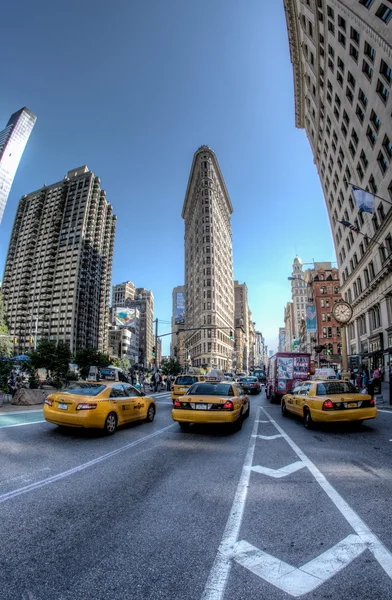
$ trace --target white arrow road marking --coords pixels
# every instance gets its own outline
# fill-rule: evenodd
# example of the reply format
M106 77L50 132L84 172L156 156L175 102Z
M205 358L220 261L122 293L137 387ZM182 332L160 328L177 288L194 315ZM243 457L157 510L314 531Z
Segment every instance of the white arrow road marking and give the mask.
M269 423L269 421L267 420L258 420L255 422L260 423Z
M325 552L301 567L296 568L262 551L245 541L238 542L235 547L234 560L256 575L264 579L276 587L295 597L299 597L312 591L344 568L353 560L365 551L367 547L357 535L352 534Z
M257 434L259 435L253 436L261 439L268 440L272 440L283 437L280 435L282 434L271 435L269 436L263 435Z
M268 414L263 407L261 408L297 455L312 474L316 480L357 534L367 546L387 574L392 580L392 554L383 544L353 509L349 505L330 483L316 466L284 431Z
M281 478L291 474L305 467L305 464L301 461L297 461L293 463L275 470L270 468L259 466L255 466L251 467L251 470L256 472L262 474L275 478Z

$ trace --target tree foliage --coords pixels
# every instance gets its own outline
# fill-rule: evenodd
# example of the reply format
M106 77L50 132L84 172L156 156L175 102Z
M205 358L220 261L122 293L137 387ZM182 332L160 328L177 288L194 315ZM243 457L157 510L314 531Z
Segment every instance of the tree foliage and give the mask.
M37 344L37 349L30 354L31 364L34 369L44 368L51 372L53 377L61 379L66 377L72 357L69 345L62 341L57 342L45 339L43 339Z
M179 362L172 358L167 358L169 359L163 359L161 366L161 368L163 375L171 375L175 376L182 372L182 368Z
M89 373L90 366L105 367L111 364L109 356L97 351L96 349L90 348L77 350L74 359L76 364L78 365L81 376L87 377Z
M8 327L5 320L3 299L3 295L0 291L0 357L3 356L9 357L12 353L12 343L9 334Z

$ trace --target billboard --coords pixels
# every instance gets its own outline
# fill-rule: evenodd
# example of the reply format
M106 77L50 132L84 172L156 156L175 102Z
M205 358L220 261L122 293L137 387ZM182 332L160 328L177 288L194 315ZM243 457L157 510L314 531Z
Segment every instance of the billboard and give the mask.
M184 324L185 322L185 292L176 292L175 297L175 324Z
M289 357L278 357L278 361L277 366L278 370L277 375L278 379L282 380L287 379L292 379L293 375L293 358ZM279 389L283 389L281 386Z
M306 328L308 332L313 332L313 333L317 331L316 305L311 304L307 304L306 307Z
M136 320L138 316L137 309L133 308L123 308L117 307L115 311L115 325L120 326L118 327L136 328Z

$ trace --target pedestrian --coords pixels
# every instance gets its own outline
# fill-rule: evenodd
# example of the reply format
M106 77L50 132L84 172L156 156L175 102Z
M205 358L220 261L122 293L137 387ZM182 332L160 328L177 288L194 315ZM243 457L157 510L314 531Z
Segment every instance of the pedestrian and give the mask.
M350 381L354 386L355 384L355 375L354 371L351 371L350 374Z
M381 374L380 370L377 366L373 374L373 392L378 395L381 391Z
M358 371L358 373L356 379L356 385L358 389L361 389L362 378L362 374Z
M160 375L157 370L156 374L155 372L154 381L154 392L157 393L159 388L160 380Z
M169 374L166 379L166 387L167 391L171 391L171 377Z

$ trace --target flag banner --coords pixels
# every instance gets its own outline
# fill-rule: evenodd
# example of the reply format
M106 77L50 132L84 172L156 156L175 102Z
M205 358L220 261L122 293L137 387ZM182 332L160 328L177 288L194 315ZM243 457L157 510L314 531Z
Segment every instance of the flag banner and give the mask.
M311 304L307 304L306 307L306 328L308 332L316 332L317 330L317 323L316 306Z
M367 212L373 214L374 210L375 200L375 196L369 192L366 191L353 185L352 186L353 196L358 207L361 212Z
M337 220L337 222L342 224L343 226L348 228L353 231L357 233L359 233L359 229L348 221L344 220Z

